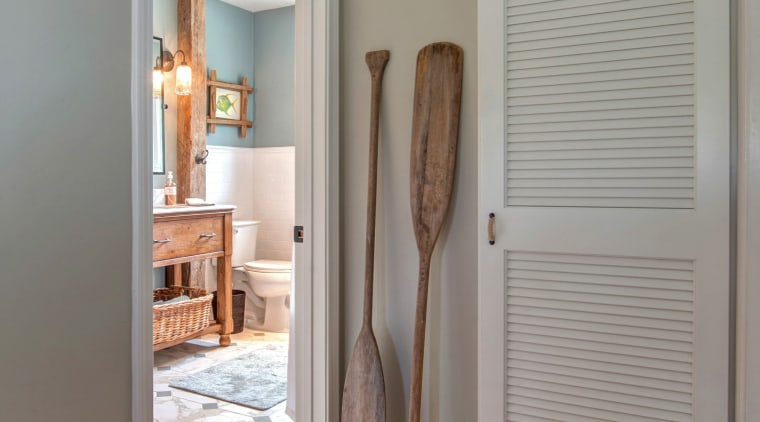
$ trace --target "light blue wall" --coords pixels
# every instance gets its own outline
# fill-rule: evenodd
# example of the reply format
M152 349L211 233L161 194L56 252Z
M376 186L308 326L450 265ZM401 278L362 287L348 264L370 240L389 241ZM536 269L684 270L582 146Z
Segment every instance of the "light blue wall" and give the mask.
M254 46L255 100L255 113L254 117L255 147L294 146L294 60L295 6L282 8L254 13L254 33L253 42Z
M212 69L217 71L217 79L222 81L239 84L244 76L248 78L248 84L252 85L254 81L254 14L247 11L217 0L208 0L206 8L206 34L207 66L209 70L209 75ZM241 138L239 127L218 125L214 134L209 133L207 137L207 144L218 146L254 147L254 130L247 130L247 137ZM253 120L253 94L248 99L248 120Z
M247 11L217 0L208 0L206 4L206 30L207 68L217 70L217 79L238 84L245 75L254 89L253 95L249 96L248 115L254 126L243 139L239 135L239 127L216 125L216 133L207 135L207 144L217 146L254 147L294 146L294 34L295 7L288 7L255 13ZM154 0L154 35L164 38L166 48L173 52L176 50L176 0ZM166 101L169 108L166 114L166 168L173 171L176 167L176 99L168 89ZM156 175L154 179L154 187L163 187L163 175ZM173 74L169 74L166 84L173 86Z

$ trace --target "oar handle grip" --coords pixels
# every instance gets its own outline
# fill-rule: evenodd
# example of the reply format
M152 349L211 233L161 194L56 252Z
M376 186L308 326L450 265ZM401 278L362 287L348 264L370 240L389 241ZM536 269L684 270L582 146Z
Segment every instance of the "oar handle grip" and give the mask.
M383 74L390 55L388 50L367 52L365 59L370 71L372 83L371 90L370 135L368 182L367 227L365 257L365 283L363 325L370 326L372 317L373 289L374 259L376 204L378 148L379 117Z

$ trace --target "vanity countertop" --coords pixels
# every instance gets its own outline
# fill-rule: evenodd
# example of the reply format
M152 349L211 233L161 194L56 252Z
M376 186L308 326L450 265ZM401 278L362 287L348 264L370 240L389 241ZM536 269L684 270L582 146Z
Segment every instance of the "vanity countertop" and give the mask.
M235 205L216 204L214 205L208 205L196 206L182 205L160 206L154 206L153 211L153 215L166 215L178 213L197 212L231 211L236 209Z

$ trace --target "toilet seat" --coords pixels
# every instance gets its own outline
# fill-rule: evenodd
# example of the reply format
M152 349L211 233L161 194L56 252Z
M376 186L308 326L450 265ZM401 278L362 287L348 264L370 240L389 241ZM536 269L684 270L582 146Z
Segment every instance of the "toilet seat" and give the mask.
M249 271L261 273L290 273L292 269L292 265L291 261L273 260L257 260L244 263L244 267L246 271Z

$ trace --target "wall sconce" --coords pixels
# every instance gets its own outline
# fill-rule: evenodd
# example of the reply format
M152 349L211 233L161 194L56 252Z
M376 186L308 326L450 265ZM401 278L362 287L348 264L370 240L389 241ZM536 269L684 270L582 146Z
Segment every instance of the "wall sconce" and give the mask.
M175 91L176 95L181 96L190 95L192 83L192 71L186 61L185 54L183 50L179 50L173 55L168 51L163 51L161 57L157 57L156 64L153 73L153 96L161 95L161 87L163 83L163 72L168 72L173 69L176 55L182 53L182 63L176 68Z

